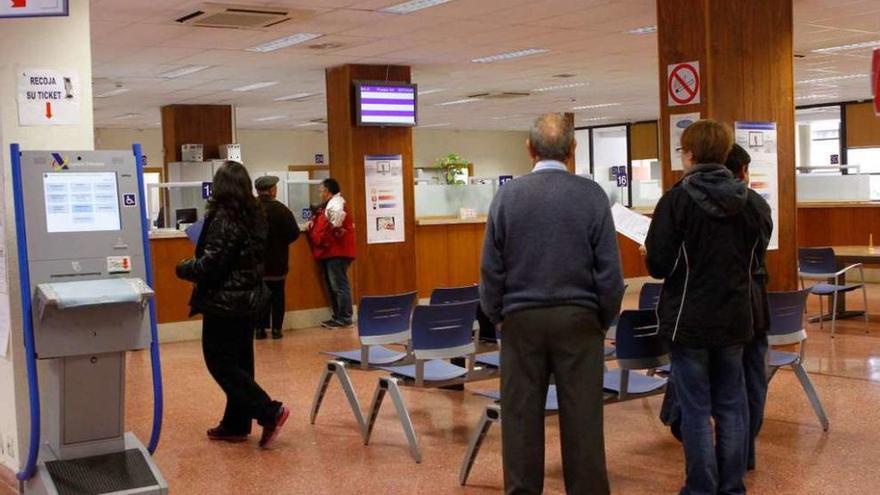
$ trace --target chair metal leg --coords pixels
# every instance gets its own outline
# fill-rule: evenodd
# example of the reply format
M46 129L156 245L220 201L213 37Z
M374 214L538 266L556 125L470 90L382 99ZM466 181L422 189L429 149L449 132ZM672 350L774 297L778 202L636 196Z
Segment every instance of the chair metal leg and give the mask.
M495 404L491 404L486 407L469 442L469 446L464 458L460 471L459 481L461 486L465 486L468 478L484 440L492 424L501 421L501 410L499 405Z
M864 306L865 330L867 334L870 330L869 317L868 306L868 302L866 286L863 280L862 283L863 302Z
M829 422L823 407L819 399L816 391L808 375L800 362L798 362L792 365L792 366L799 381L808 398L815 413L821 424L824 432L829 430Z
M349 376L346 370L345 363L337 360L329 360L325 365L313 402L310 415L310 423L314 425L328 387L333 375L337 377L344 392L357 422L362 438L365 434L365 423L360 405L354 390Z
M618 399L622 401L627 399L628 395L628 384L629 380L630 370L624 369L619 369L621 375L620 380L620 389L618 393Z
M381 377L378 382L369 414L369 418L363 444L368 445L378 413L386 393L390 394L392 401L394 405L408 442L411 455L416 463L421 463L421 455L418 442L410 416L402 397L398 384L398 380L390 377Z
M838 293L834 291L832 298L831 324L831 337L834 338L835 336L837 313Z
M823 297L821 294L819 297L820 310L819 321L820 325L820 329L824 329L824 306Z

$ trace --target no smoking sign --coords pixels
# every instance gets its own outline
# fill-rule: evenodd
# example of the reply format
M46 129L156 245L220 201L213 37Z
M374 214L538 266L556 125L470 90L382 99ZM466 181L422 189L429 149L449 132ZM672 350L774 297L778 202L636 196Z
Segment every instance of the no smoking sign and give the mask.
M699 61L690 62L668 65L668 106L680 106L700 103L700 91L701 87Z

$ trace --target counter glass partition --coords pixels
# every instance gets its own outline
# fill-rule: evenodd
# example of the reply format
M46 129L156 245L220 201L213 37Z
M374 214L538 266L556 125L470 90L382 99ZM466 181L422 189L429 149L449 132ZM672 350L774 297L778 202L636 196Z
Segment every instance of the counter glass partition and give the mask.
M619 181L619 176L628 174L628 137L627 126L620 126L597 128L592 129L592 137L593 175L594 179L605 191L612 202L618 202L625 206L630 206L628 181Z
M497 181L485 180L483 184L450 185L416 184L415 189L415 202L416 218L433 217L459 217L463 209L474 210L477 216L484 216L488 215L490 205L494 196L498 189Z

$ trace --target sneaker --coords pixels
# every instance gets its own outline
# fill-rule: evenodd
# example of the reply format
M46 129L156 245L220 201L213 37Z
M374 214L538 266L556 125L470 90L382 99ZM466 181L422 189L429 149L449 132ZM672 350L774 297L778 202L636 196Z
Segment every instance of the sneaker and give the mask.
M326 328L333 329L337 329L348 328L352 326L352 324L350 323L345 323L334 320L331 320L326 326L325 324Z
M283 334L281 330L272 330L272 339L274 340L278 340L283 338Z
M248 435L244 434L234 434L230 433L221 425L207 430L207 435L210 440L215 441L224 441L232 443L239 443L247 440Z
M333 325L336 323L334 319L331 319L321 322L321 326L325 328L335 328Z
M267 333L265 329L257 329L255 333L255 339L258 340L262 340L267 338Z
M277 438L281 429L286 422L290 414L289 408L281 405L276 415L275 420L273 424L264 426L261 438L259 444L260 448L268 448Z

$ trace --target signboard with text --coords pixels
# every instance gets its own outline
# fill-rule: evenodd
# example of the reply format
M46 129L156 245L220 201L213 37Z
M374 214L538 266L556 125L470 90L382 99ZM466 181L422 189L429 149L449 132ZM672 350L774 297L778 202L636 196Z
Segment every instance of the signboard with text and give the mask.
M0 18L46 17L61 16L67 16L69 13L69 4L68 0L6 0L0 2Z
M26 69L19 72L18 85L18 96L19 126L39 126L76 125L80 123L80 83L78 71L72 70L41 69Z

